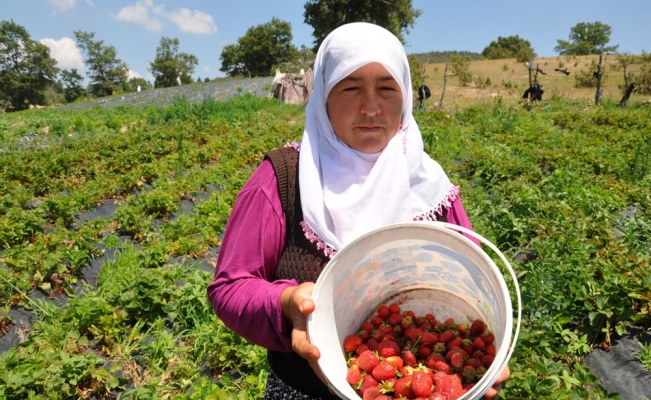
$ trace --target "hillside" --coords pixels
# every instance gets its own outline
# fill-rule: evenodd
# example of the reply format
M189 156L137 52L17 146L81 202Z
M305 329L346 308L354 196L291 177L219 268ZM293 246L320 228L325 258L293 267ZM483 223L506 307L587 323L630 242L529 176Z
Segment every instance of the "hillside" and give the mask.
M491 101L498 98L508 102L518 102L529 85L529 73L524 63L517 62L514 58L500 60L480 60L470 61L469 69L473 76L473 83L464 87L459 84L458 77L448 74L444 103L445 108L467 105L472 103ZM599 58L596 54L588 56L560 56L535 59L534 65L545 73L538 73L537 80L544 90L543 101L555 96L570 100L583 100L594 102L596 88L575 88L576 76L582 72L592 74L595 70L594 64L598 63ZM623 95L624 76L615 55L604 56L603 65L604 76L602 79L603 101L619 102ZM425 84L430 88L432 96L425 104L428 108L439 105L443 88L445 61L427 64L425 70ZM644 96L633 93L631 100L639 99L648 100ZM630 71L638 71L639 65L630 66ZM567 70L570 74L566 75L554 69Z

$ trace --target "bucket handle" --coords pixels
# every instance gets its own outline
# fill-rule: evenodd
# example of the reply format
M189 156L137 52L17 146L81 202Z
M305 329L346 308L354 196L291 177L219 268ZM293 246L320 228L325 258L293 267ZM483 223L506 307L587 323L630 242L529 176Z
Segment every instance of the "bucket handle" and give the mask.
M517 277L514 270L504 255L495 245L485 238L477 233L467 228L458 225L437 221L423 221L435 225L439 225L450 229L458 231L473 237L480 241L483 244L487 246L497 254L508 270L512 278L515 289L517 300L517 316L516 329L512 339L510 347L506 357L500 366L500 370L505 367L512 355L520 332L521 316L522 310L521 295Z

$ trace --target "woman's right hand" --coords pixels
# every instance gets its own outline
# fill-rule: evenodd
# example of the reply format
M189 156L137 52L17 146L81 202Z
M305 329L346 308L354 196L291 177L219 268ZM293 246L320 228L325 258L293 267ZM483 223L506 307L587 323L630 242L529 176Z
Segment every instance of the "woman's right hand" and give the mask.
M313 312L315 308L315 304L311 295L315 284L311 282L306 282L296 286L292 286L285 289L281 295L281 304L284 315L291 322L292 326L291 338L293 350L301 356L306 359L319 378L327 385L327 381L321 372L316 361L320 358L320 352L318 348L309 342L306 329L307 321L307 316Z

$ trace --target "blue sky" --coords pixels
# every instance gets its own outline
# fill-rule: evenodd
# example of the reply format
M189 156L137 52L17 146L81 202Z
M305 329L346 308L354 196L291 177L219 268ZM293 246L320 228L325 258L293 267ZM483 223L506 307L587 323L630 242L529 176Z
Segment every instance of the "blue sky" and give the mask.
M119 58L129 66L130 74L152 81L148 68L153 59L162 36L180 39L180 51L194 54L200 60L193 77L221 77L219 57L224 46L236 43L249 27L269 22L274 17L292 23L293 42L297 47L313 45L312 27L305 24L303 15L305 0L96 0L0 0L0 20L11 20L27 29L33 39L43 42L51 48L51 54L61 68L77 68L83 75L86 71L73 32L77 30L95 33L95 39L115 47ZM498 38L515 35L530 41L539 57L555 56L554 48L559 39L568 40L571 28L580 22L600 22L610 25L612 29L610 45L619 45L619 51L634 54L651 51L651 0L548 0L544 1L502 0L473 0L453 1L413 0L413 6L423 11L415 25L406 36L406 53L452 50L480 52L492 41Z

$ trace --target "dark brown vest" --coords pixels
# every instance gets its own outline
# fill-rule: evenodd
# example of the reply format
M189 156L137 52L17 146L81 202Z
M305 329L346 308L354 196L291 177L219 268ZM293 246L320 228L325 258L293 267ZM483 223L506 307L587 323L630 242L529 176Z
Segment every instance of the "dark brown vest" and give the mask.
M300 223L303 218L300 200L298 173L298 151L291 147L286 147L269 152L266 156L272 161L278 182L282 205L286 220L286 243L273 279L296 279L299 283L308 282L316 282L319 275L329 260L323 253L317 250L316 245L307 241ZM326 399L337 399L318 378L306 360L294 352L288 353L268 350L269 365L279 378L292 387L312 397L320 397Z

